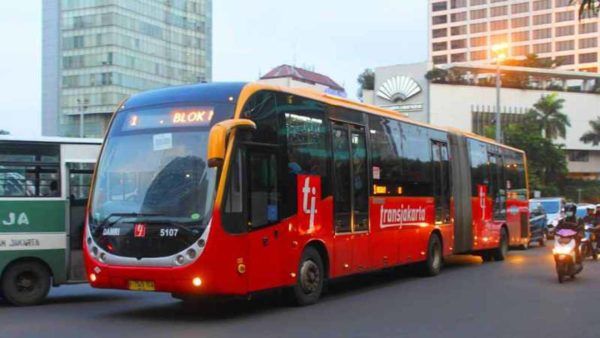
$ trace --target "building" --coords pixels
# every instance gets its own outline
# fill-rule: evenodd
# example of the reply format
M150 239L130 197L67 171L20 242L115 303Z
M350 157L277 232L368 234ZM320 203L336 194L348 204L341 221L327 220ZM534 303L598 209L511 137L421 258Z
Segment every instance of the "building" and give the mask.
M518 58L533 53L542 58L558 59L564 65L559 68L567 70L597 72L600 68L599 17L583 19L579 22L577 5L571 5L571 0L429 0L430 62L439 65L469 62L491 63L494 58L489 47L495 44L505 43L509 45L508 58Z
M434 66L430 63L419 63L375 68L375 88L373 93L364 97L374 97L368 103L394 110L412 119L441 126L451 127L482 134L485 127L495 125L496 90L494 86L495 66L483 65L446 65L444 71L452 75L445 78L441 77L432 81L426 80L426 75ZM600 179L600 147L582 143L579 139L586 131L590 130L589 122L600 116L600 74L594 73L504 66L500 68L507 85L507 75L525 81L521 85L513 84L512 88L501 88L501 117L503 125L517 121L544 95L555 93L565 100L563 112L569 116L571 124L566 133L566 139L558 139L557 142L565 144L568 154L568 165L570 177L586 179Z
M270 84L295 88L311 88L320 92L324 92L339 96L346 97L346 93L343 87L327 76L316 72L289 65L282 65L275 68L260 78L258 82L268 83Z
M43 0L42 134L46 136L79 136L82 123L85 137L103 136L112 113L120 101L136 92L160 87L211 80L212 0Z

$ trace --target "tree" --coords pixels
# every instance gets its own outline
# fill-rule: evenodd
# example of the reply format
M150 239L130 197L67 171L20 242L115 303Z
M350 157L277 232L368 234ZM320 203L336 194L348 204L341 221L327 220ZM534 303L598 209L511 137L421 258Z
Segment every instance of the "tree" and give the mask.
M520 124L511 124L504 128L504 139L506 144L525 151L527 155L529 179L531 189L541 191L544 195L551 196L559 194L563 183L568 172L566 157L566 153L562 145L558 145L541 135L539 128L535 125L530 123L522 123Z
M600 117L599 117L595 120L593 120L589 122L589 126L590 125L592 129L584 134L580 139L583 143L587 143L585 144L591 143L595 146L598 146L600 143Z
M565 100L558 97L556 93L553 94L542 96L539 101L535 103L533 108L526 114L526 120L539 128L542 133L542 136L550 140L556 139L557 137L566 138L566 127L571 125L568 116L562 112Z
M574 4L579 3L579 19L587 17L591 15L598 15L598 14L600 10L600 0L571 0L571 4Z
M0 135L8 135L11 133L5 130L0 129Z
M357 93L359 98L362 98L362 91L365 90L374 90L375 80L375 75L373 70L371 69L366 69L359 75L357 80L360 86Z

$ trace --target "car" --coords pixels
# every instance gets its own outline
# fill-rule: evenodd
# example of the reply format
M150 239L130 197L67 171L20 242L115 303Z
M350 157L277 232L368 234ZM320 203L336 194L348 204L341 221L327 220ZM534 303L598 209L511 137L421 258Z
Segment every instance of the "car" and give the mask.
M532 205L530 202L530 216L529 220L530 230L530 243L537 242L541 246L545 246L545 235L547 227L547 215L542 205L534 203Z
M540 205L543 207L547 215L546 234L547 239L554 239L554 232L555 228L561 220L566 216L564 211L566 203L565 199L561 197L547 197L545 198L536 198L530 200L530 211L534 206L534 208Z

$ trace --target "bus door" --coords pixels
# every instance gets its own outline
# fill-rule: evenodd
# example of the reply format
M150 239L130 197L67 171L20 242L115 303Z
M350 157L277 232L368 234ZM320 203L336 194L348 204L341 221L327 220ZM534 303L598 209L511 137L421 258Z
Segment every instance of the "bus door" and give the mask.
M85 213L88 200L89 190L93 173L94 163L66 163L67 190L66 188L69 209L68 240L68 281L82 281L86 280L83 259L82 247L83 237L83 232L85 221Z
M283 229L280 220L281 199L279 151L277 146L266 146L245 145L245 162L246 190L245 196L246 200L246 222L248 226L248 248L249 252L248 271L248 286L250 290L257 290L271 288L281 285L282 281L282 239Z
M369 262L368 187L367 163L365 133L365 128L348 124L332 122L333 179L334 187L334 222L335 230L334 253L334 273L339 275L367 270Z

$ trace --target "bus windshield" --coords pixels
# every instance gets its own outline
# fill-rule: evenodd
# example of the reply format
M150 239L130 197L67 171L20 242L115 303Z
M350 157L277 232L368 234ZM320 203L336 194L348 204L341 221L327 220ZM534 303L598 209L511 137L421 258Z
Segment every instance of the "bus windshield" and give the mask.
M210 124L217 107L192 107L190 108L160 108L118 113L112 125L98 166L90 210L90 228L95 238L102 237L102 228L111 227L120 227L139 222L181 225L185 231L180 231L177 241L189 244L199 237L210 220L215 192L216 170L207 166L206 151ZM186 245L182 243L172 250L178 250ZM118 249L118 242L111 245ZM140 253L129 252L134 256Z

